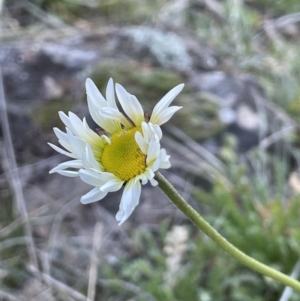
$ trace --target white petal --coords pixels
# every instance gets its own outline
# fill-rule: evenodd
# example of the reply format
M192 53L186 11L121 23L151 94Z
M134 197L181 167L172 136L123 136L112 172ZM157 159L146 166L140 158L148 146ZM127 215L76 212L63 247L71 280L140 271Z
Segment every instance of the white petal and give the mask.
M64 112L60 111L59 110L59 114L58 112L60 118L67 128L69 128L73 133L73 127L71 121L70 122L69 118Z
M147 154L146 162L147 164L148 165L154 162L159 155L160 149L160 144L157 136L155 135L153 135L150 142Z
M106 106L107 104L105 99L100 92L94 83L90 78L87 78L86 81L85 85L86 87L86 91L88 96L93 103L94 105L99 106L99 108Z
M99 171L100 171L100 166L98 162L96 160L92 151L91 147L87 144L85 150L85 151L82 156L82 160L84 167L88 169L91 168L95 169Z
M148 123L149 126L154 133L158 136L159 140L162 138L162 131L159 125L150 123Z
M91 144L96 144L98 141L99 137L95 132L90 129L85 119L83 119L83 121L75 114L71 112L69 112L69 119L71 122L73 127L73 131L72 132L81 138L85 141Z
M74 153L74 149L73 148L69 143L70 142L66 142L62 140L58 140L58 141L60 144L62 146L71 153Z
M89 96L88 95L87 100L89 112L92 118L95 122L97 124L100 126L99 123L101 122L101 118L100 118L98 113L97 113L100 108L100 107L95 106Z
M95 202L104 198L107 194L107 193L100 190L99 187L96 187L89 192L81 197L81 200L80 200L82 204L88 204L94 202Z
M66 127L66 134L58 130L55 130L55 133L60 136L60 140L65 142L72 146L73 150L78 154L78 150L79 145L84 146L85 143L81 140L82 141L79 141L78 132L80 133L82 131L83 125L81 121L74 113L70 112L68 113L73 117L71 122L71 119L66 114L60 111L59 113L61 120L65 123ZM83 134L84 138L86 137L86 134Z
M120 225L130 216L137 205L138 205L140 197L141 191L141 185L139 181L135 183L135 179L131 179L126 185L124 189L120 204L120 208L117 214L116 215L116 220L119 221L119 225Z
M72 158L78 158L75 154L71 153L68 152L62 149L51 143L48 143L48 145L49 145L56 151L62 154Z
M166 121L163 120L160 115L171 103L174 99L182 90L184 86L184 84L180 84L167 93L157 104L154 108L149 122L160 125L166 122ZM172 117L171 115L169 119ZM173 115L175 113L174 111Z
M102 186L101 187L100 189L105 192L111 192L118 191L123 185L124 183L125 182L117 178L115 179L113 179L109 181Z
M157 124L157 125L161 125L167 122L178 110L182 108L182 107L177 106L174 106L167 108L161 111L154 117L153 116L153 120L151 120L151 122Z
M171 164L169 160L170 158L169 154L168 156L165 149L161 149L160 152L160 168L165 169L167 169L171 167Z
M153 177L150 181L151 185L153 186L157 186L158 184L158 183Z
M168 107L175 98L182 90L184 86L184 84L181 84L175 87L166 94L156 105L153 110L152 115L150 119L150 122L154 124L160 124L157 122L157 118L162 111Z
M103 184L108 182L112 180L118 179L115 175L109 172L100 172L99 175L100 178L103 183Z
M136 97L128 93L120 84L116 84L116 92L120 103L124 111L127 115L134 123L136 126L140 126L141 124L144 120L144 112L142 107Z
M152 164L151 168L155 173L160 167L161 163L161 159L159 155L158 156Z
M71 131L67 128L67 133L69 141L70 146L71 145L74 152L78 157L79 158L81 158L82 154L85 149L86 144L83 140L78 137L73 135Z
M71 171L61 170L57 170L56 172L64 176L71 177L77 177L79 175L77 171Z
M106 98L108 106L112 108L118 109L116 103L115 98L114 85L113 80L114 79L110 78L107 85L106 92Z
M92 130L89 126L86 120L86 118L83 118L82 125L83 129L82 129L89 137L91 139L95 142L98 143L99 139L99 135Z
M107 127L103 127L103 122L105 122L98 112L100 109L109 107L114 109L118 111L119 112L118 108L116 104L115 97L113 81L114 80L110 79L107 85L106 92L106 96L107 100L104 99L104 98L92 81L92 80L88 79L86 83L87 88L88 92L88 96L87 98L89 110L91 115L94 120L99 126L107 131ZM113 134L116 130L114 131L110 130L109 133Z
M79 175L81 179L81 180L90 185L95 186L101 186L106 182L104 182L100 179L99 174L92 170L88 170L83 169L79 170Z
M56 167L49 171L49 173L53 173L58 171L59 170L63 170L69 168L74 168L78 169L82 168L82 161L80 160L70 160L72 161L67 161L60 164L56 166Z
M155 175L155 174L151 168L147 168L146 172L145 170L145 175L147 178L148 179L149 179L152 186L157 186L158 184L158 182L154 179Z
M155 175L152 169L151 168L147 168L145 172L144 173L148 180L149 180L153 179Z
M123 124L128 129L133 127L133 126L125 117L125 116L116 109L106 107L98 111L98 114L101 119L101 121L99 124L101 127L111 134L113 134L118 131L121 130L121 125L119 124Z
M136 132L135 135L135 140L139 147L141 151L145 154L147 154L148 149L148 145L145 141L144 138L140 132Z
M167 162L163 162L163 164L161 161L160 168L163 169L167 169L171 167L171 164L168 160Z
M101 138L102 138L107 142L105 143L111 144L111 142L110 138L105 135L102 135Z
M142 122L142 126L141 124L142 128L143 134L145 140L149 145L152 136L153 134L150 127L148 123L144 122Z
M139 176L135 177L135 182L140 181L141 181L144 186L148 181L148 179L146 175L145 174L145 173L141 174Z
M69 119L73 127L74 128L78 131L77 132L82 130L82 122L80 118L75 114L73 112L69 112Z
M59 129L56 127L54 128L53 129L53 130L55 134L59 140L62 140L67 142L68 141L67 134L63 132Z

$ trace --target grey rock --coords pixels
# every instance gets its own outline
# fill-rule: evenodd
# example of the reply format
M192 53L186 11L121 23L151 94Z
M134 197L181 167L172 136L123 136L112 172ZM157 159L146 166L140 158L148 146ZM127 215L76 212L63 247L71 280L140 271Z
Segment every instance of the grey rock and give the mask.
M226 127L225 131L234 134L238 140L239 150L243 152L258 144L260 137L265 136L269 130L267 117L268 115L266 111L265 104L267 101L260 87L256 82L254 78L248 75L235 76L227 74L222 71L217 71L213 72L205 72L196 74L191 77L190 84L196 91L202 92L211 93L213 101L217 103L219 107L219 117Z

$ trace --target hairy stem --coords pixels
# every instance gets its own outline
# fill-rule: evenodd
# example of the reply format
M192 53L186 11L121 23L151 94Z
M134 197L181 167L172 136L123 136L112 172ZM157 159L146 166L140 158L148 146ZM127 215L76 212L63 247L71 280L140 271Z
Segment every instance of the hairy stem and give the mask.
M254 270L264 275L272 278L286 285L291 287L300 292L300 282L258 261L247 255L233 245L229 242L218 232L195 210L190 206L176 190L168 180L161 174L157 171L155 178L158 182L158 184L161 189L169 198L174 204L177 207L201 230L208 236L221 248L226 252L245 265Z

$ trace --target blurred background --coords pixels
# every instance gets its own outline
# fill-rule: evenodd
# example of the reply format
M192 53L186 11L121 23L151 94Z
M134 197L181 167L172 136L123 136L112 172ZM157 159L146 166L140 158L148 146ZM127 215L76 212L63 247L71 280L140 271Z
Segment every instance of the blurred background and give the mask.
M298 301L300 296L287 290L283 286L248 269L218 249L214 243L192 225L168 200L157 187L144 186L139 206L125 224L119 227L114 217L118 209L121 192L110 194L102 201L89 205L80 204L80 197L91 188L76 178L68 178L55 174L48 175L49 170L68 158L54 152L46 143L58 144L52 127L64 128L57 111L72 111L82 118L86 116L92 128L96 128L88 114L84 84L86 77L92 78L103 94L108 80L112 77L138 98L147 112L173 87L182 82L187 86L173 103L183 107L164 128L163 145L171 156L172 168L163 172L192 206L197 210L232 243L251 256L297 278L300 266L300 179L298 172L300 153L299 123L300 109L299 85L300 77L300 2L296 0L151 0L30 0L0 0L1 25L0 58L1 65L0 92L0 156L0 300L135 301Z

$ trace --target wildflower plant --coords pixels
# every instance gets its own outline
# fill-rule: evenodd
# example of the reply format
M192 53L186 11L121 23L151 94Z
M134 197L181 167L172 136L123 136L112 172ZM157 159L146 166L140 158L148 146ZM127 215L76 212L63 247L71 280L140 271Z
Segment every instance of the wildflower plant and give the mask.
M81 120L73 113L69 111L69 116L62 112L58 113L66 128L66 134L57 128L53 128L59 142L67 151L49 143L55 150L72 158L73 160L65 162L52 169L50 173L56 172L65 176L74 177L79 176L85 182L96 187L80 198L83 205L103 199L109 192L117 191L124 186L124 190L116 218L120 225L129 217L139 202L141 191L141 184L145 184L149 181L155 187L158 183L154 178L156 171L161 168L165 169L170 167L169 156L160 145L162 134L160 126L169 120L175 112L182 108L177 106L169 106L176 96L180 93L184 86L182 83L174 88L161 99L154 108L151 116L145 115L143 108L135 96L131 95L120 85L116 84L116 94L125 114L121 113L116 103L113 80L109 80L106 91L106 100L101 94L91 79L86 79L86 85L87 97L90 114L94 120L101 128L99 135L90 129L85 119Z
M129 93L119 83L114 86L112 78L109 80L106 90L106 98L101 94L91 79L86 79L87 98L90 114L101 129L97 132L93 131L88 125L84 117L83 121L71 111L68 115L62 112L58 113L66 128L66 132L53 128L59 142L64 149L50 143L49 144L54 150L73 159L63 163L52 169L50 173L56 172L64 176L77 177L94 187L91 191L81 197L81 203L88 204L102 199L110 192L116 191L125 186L116 218L120 225L125 222L132 213L139 202L141 191L141 186L150 181L153 187L158 185L174 204L179 209L201 230L215 242L222 249L245 265L261 273L295 289L300 292L300 283L294 279L282 273L267 266L247 255L234 246L223 237L192 208L158 170L167 168L171 166L166 150L161 148L160 141L163 135L160 126L168 121L181 107L169 105L182 90L184 85L180 84L167 93L155 106L151 115L146 114L137 98ZM118 108L115 96L115 91L123 112Z

